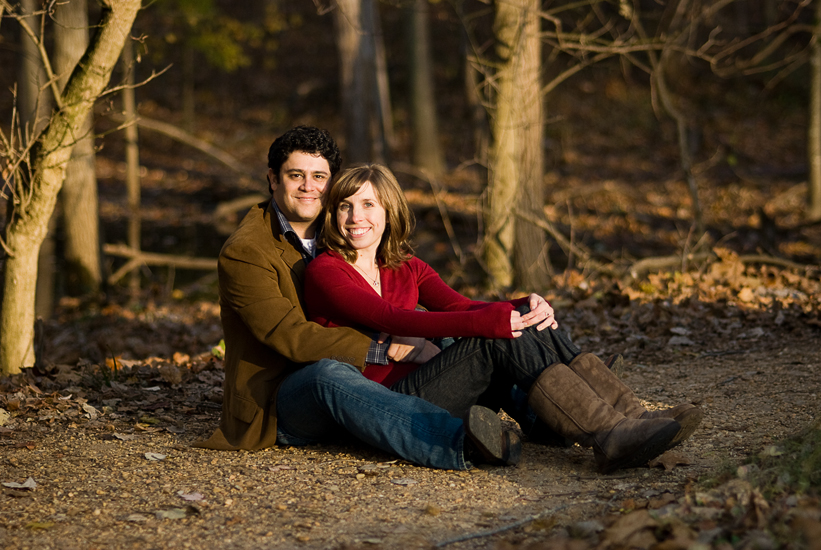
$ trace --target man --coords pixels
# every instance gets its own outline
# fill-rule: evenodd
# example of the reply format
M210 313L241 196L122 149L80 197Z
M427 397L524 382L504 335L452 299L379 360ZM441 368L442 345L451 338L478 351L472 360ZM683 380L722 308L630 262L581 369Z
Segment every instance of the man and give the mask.
M316 233L326 190L342 164L339 149L326 131L309 127L296 127L274 141L269 151L268 179L272 200L253 207L223 246L218 264L221 317L226 345L223 409L219 427L209 439L194 444L204 448L257 450L279 444L301 445L319 441L345 429L362 441L416 463L437 468L466 469L476 457L493 463L516 464L522 446L515 433L503 431L498 417L489 409L471 406L463 420L418 397L399 394L364 378L359 371L368 363L387 363L387 345L354 329L322 327L305 319L302 283L306 263L314 256ZM422 346L409 343L403 352L418 353ZM399 341L390 353L401 353Z

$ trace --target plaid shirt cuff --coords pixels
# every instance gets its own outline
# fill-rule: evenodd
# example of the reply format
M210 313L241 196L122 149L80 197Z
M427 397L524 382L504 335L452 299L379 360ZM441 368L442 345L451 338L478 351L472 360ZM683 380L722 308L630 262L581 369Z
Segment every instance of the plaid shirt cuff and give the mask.
M386 365L390 363L386 354L391 343L390 337L388 337L385 342L380 344L375 337L372 341L366 357L366 363L380 365Z

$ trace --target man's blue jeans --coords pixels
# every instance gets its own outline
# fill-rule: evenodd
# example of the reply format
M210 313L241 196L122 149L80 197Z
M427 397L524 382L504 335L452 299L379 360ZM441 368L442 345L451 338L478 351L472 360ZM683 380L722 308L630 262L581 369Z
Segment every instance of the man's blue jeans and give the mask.
M454 417L447 411L418 397L396 393L381 385L365 378L359 370L348 364L326 359L300 369L287 377L277 395L278 444L303 445L320 441L338 433L341 427L366 443L420 465L436 468L464 470L472 466L464 459L463 446L465 432L462 420Z

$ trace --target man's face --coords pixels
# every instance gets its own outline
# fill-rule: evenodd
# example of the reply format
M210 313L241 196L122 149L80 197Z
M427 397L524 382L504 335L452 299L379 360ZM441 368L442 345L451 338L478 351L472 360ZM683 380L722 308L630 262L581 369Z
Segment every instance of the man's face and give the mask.
M280 168L279 174L275 174L269 167L268 177L270 188L278 207L291 224L295 232L302 238L314 237L312 225L321 213L325 195L331 176L329 164L324 157L295 150Z

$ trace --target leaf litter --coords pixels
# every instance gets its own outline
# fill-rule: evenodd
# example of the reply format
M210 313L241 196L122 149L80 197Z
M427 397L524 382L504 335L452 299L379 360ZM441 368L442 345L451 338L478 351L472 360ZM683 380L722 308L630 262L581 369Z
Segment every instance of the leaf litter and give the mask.
M625 356L624 378L651 409L694 400L705 409L705 421L690 440L658 458L654 466L602 476L596 473L591 452L578 447L552 448L526 442L522 462L517 468L479 468L465 473L423 469L344 439L321 446L275 448L254 453L229 453L193 449L190 443L209 434L219 417L223 363L209 351L168 360L150 354L147 360L118 360L116 373L103 362L78 361L68 377L66 365L1 380L0 407L10 414L2 435L7 484L31 476L46 484L34 491L6 488L0 526L14 548L36 532L50 536L43 549L68 541L88 543L90 529L111 548L126 547L125 523L158 545L191 541L220 546L208 535L216 524L245 546L340 548L366 544L374 548L445 546L479 548L525 548L548 541L584 548L645 544L679 547L733 540L762 543L772 521L789 521L797 533L811 533L821 519L816 501L802 497L769 499L742 477L750 468L739 469L730 481L713 489L700 488L699 479L756 453L777 454L778 440L810 423L818 407L819 328L805 321L816 314L801 304L816 297L811 292L756 292L753 303L727 294L731 280L715 279L716 272L741 277L752 268L707 270L711 283L684 293L681 277L658 275L650 286L594 282L582 293L578 287L555 290L551 300L563 304L559 320L571 329L574 340L601 355L620 352ZM179 522L183 530L158 533L155 526L164 521ZM180 500L197 503L197 514L176 505ZM693 345L671 345L674 335L691 339ZM37 454L40 448L54 458L44 463ZM759 302L774 295L781 306ZM166 456L145 468L147 457ZM170 377L163 364L180 369ZM798 278L792 288L810 288ZM44 530L27 526L54 523Z

